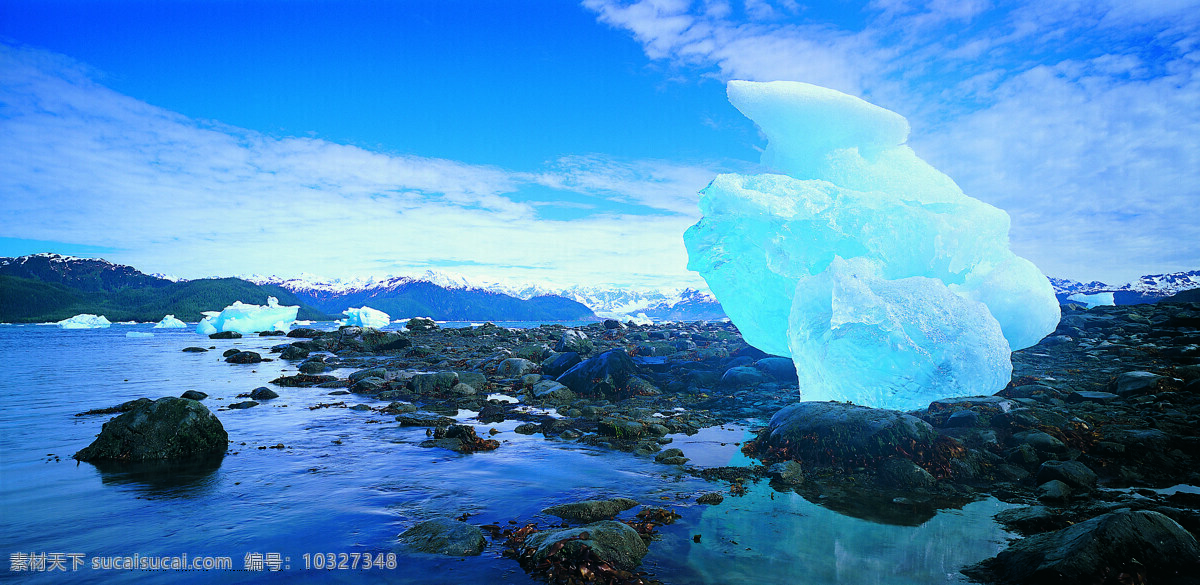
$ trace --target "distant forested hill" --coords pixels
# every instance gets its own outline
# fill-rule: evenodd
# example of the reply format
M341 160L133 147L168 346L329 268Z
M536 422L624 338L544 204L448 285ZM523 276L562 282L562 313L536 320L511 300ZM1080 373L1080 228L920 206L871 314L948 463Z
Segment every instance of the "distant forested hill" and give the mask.
M202 311L220 310L236 301L265 305L268 296L276 296L282 305L300 305L298 319L323 320L332 318L304 303L292 293L278 286L258 285L235 278L209 279L175 282L144 274L131 267L112 264L102 260L81 259L52 255L38 255L16 258L0 258L0 322L54 322L82 313L104 315L111 321L159 321L167 314L174 314L178 319L195 322L203 318Z

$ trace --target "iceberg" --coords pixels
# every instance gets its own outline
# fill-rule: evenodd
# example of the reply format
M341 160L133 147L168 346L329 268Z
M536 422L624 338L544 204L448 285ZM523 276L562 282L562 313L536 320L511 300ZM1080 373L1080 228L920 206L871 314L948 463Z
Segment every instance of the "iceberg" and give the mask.
M747 342L766 352L793 358L805 400L845 400L866 406L904 410L922 408L938 398L995 393L1011 379L1011 351L1034 345L1058 326L1059 307L1049 280L1030 262L1013 254L1008 245L1009 218L1006 212L965 195L951 179L922 160L907 146L908 122L898 114L837 91L801 83L731 81L728 86L729 101L757 124L768 140L761 163L776 173L752 175L720 174L701 193L702 219L683 234L691 268L701 274Z
M368 307L364 306L360 308L352 308L342 311L346 318L338 321L339 325L345 326L350 325L363 327L382 328L390 324L390 317L387 313Z
M99 316L91 314L80 314L54 323L62 329L88 329L107 328L111 326L111 322L103 315Z
M154 329L165 328L186 328L187 324L180 320L176 319L174 315L166 315L161 321L154 325Z
M242 334L249 334L271 330L287 331L291 323L295 322L299 306L280 306L276 297L269 297L265 306L247 304L237 301L221 311L204 311L205 318L196 326L196 333L207 335L227 331L235 331Z
M135 332L131 331L126 333L125 336L128 338L150 338L154 337L154 333L144 332Z
M1115 300L1113 292L1088 294L1078 293L1068 296L1066 300L1084 304L1088 308L1099 306L1111 306L1115 305Z

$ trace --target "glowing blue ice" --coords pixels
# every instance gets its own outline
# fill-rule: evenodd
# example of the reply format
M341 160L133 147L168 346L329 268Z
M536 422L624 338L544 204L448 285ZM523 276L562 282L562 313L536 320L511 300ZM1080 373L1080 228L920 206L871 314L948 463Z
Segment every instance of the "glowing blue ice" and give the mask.
M173 315L167 315L153 327L157 329L162 328L186 328L188 324L178 319Z
M805 400L846 400L872 407L915 409L943 397L994 393L1011 377L1010 351L1033 345L1055 329L1060 315L1050 281L1031 263L1008 249L1009 218L1004 211L964 195L952 180L920 159L905 143L910 128L903 116L832 90L794 82L757 83L734 81L728 85L729 100L756 123L768 139L762 165L782 174L720 175L702 192L700 206L704 217L685 234L690 269L700 272L748 343L770 353L793 356Z
M227 331L235 331L242 334L248 334L272 330L287 331L291 323L295 322L299 306L280 306L276 297L269 297L267 306L245 304L238 301L220 311L207 311L203 313L206 317L197 325L196 332L205 335Z
M99 316L91 314L79 314L56 323L61 329L87 329L106 328L111 326L111 322L103 315Z
M1111 306L1115 305L1114 292L1106 292L1104 293L1085 294L1079 293L1073 294L1067 297L1067 301L1075 302L1084 304L1087 308L1098 306Z
M390 317L387 313L366 306L359 308L351 308L342 312L347 317L337 323L344 326L350 325L364 327L370 327L378 329L387 326L390 322Z

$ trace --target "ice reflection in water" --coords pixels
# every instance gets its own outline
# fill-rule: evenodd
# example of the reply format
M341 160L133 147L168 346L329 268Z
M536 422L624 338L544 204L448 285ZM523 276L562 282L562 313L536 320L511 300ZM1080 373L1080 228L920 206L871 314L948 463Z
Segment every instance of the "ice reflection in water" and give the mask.
M774 492L765 482L715 507L694 504L698 494L727 490L727 484L705 482L650 459L513 433L520 420L479 426L480 434L497 427L502 445L498 451L468 455L418 447L425 430L398 427L390 416L335 407L309 410L312 405L333 403L383 405L359 395L331 396L324 389L282 388L281 397L251 409L217 411L233 443L218 467L160 469L77 464L68 457L89 443L110 415L75 417L75 413L144 396L155 398L194 389L210 394L204 404L215 410L283 373L294 373L294 364L282 361L240 366L223 363L219 353L230 347L262 351L285 341L272 337L213 342L188 331L158 330L152 340L127 340L127 330L149 330L150 324L72 333L55 328L0 326L0 401L0 549L7 551L163 555L228 555L240 569L246 552L279 552L291 558L292 570L279 574L80 571L68 576L72 582L160 583L229 581L529 583L529 578L493 544L481 557L461 559L409 553L396 547L396 535L420 519L469 513L471 523L558 522L539 513L545 507L574 500L622 496L678 511L683 517L652 544L643 566L665 583L955 583L958 567L994 555L1005 535L989 517L1004 505L989 500L940 514L917 528L879 525L835 513L794 493ZM696 466L746 464L738 450L746 431L730 426L672 438ZM397 571L301 571L301 555L307 552L392 552L402 555ZM21 582L61 583L63 574L21 574ZM180 352L189 345L217 348L203 355Z

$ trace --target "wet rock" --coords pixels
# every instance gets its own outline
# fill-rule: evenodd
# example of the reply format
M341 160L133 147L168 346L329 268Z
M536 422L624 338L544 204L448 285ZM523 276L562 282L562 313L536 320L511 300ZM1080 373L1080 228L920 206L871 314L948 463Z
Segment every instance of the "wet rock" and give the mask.
M271 381L270 383L285 387L309 387L336 381L339 379L335 376L329 375L298 374L290 376L282 376Z
M1058 502L1064 501L1069 499L1072 492L1070 486L1064 482L1059 480L1051 480L1038 485L1038 499L1043 501Z
M242 337L242 335L235 331L225 331L211 334L209 336L210 339L238 339Z
M635 378L637 373L637 366L625 351L617 349L608 351L579 363L557 378L558 382L566 386L579 395L591 397L600 397L610 400L620 400L633 394L636 389L631 387L631 380Z
M1166 378L1163 376L1144 371L1135 371L1120 374L1109 386L1109 391L1121 396L1128 396L1153 393Z
M74 416L83 416L103 414L114 414L128 412L137 408L140 408L153 402L148 398L144 397L124 402L118 405L111 407L90 410L80 413L78 413Z
M606 500L588 500L572 503L552 506L542 510L543 513L565 519L585 523L589 523L613 518L621 512L640 505L637 501L627 498L614 498Z
M205 348L192 346L193 347L187 347L182 350L184 352L197 353L202 352L206 352L209 350Z
M1089 402L1103 404L1109 403L1120 398L1117 394L1107 392L1091 391L1073 391L1066 397L1066 401L1070 403Z
M233 403L228 405L227 408L232 409L246 409L254 407L259 405L259 403L255 401L251 400L252 401L244 401Z
M573 402L578 397L569 388L553 380L542 380L533 385L531 392L534 398L539 401L543 401L555 404L561 404Z
M630 571L640 564L648 549L636 530L624 523L606 520L579 527L539 532L528 537L525 542L526 550L530 552L531 562L537 565L559 555L568 559L580 558L588 549L601 560L620 570Z
M783 382L795 382L798 380L794 362L789 358L777 357L772 356L761 359L754 363L755 368L774 379Z
M240 364L248 364L259 363L263 361L261 355L256 352L250 351L240 351L232 355L226 357L225 361L229 363Z
M805 477L802 466L798 463L794 461L785 461L771 465L767 470L767 473L772 479L785 485L799 485L805 482Z
M379 352L403 350L412 346L412 341L407 337L399 332L391 331L381 331L371 328L362 331L361 339L364 350L371 352Z
M450 391L453 387L459 383L458 373L451 371L428 374L419 374L411 378L408 383L409 389L414 393L420 395L438 395L445 394Z
M81 461L114 460L124 461L177 460L197 459L224 453L228 445L228 435L218 419L200 402L183 398L165 397L139 406L106 422L96 440L75 454L74 458Z
M316 338L322 335L323 332L317 329L300 327L293 329L287 333L287 337L292 338Z
M452 418L431 413L421 412L411 412L400 414L394 419L403 426L433 427L453 425L457 422Z
M747 366L731 367L724 373L721 379L722 386L742 387L747 386L755 386L772 380L772 378L753 367Z
M533 423L524 423L515 427L514 432L523 435L532 435L541 431L540 425Z
M1029 506L1025 507L1009 509L996 514L995 519L1010 530L1026 535L1035 534L1063 528L1073 523L1068 516L1061 513L1062 508L1052 508L1045 506Z
M373 394L381 392L387 388L387 383L384 379L377 377L366 377L353 382L349 388L350 392L361 394Z
M1052 532L1044 533L1017 541L995 557L963 570L966 575L987 583L1026 583L1036 585L1080 585L1113 581L1122 574L1128 582L1180 584L1194 581L1194 576L1200 572L1200 546L1192 535L1170 518L1158 512L1119 510Z
M483 406L479 412L477 419L481 424L492 424L502 422L506 419L505 409L501 405L489 403Z
M1062 441L1051 435L1041 431L1031 430L1014 433L1012 437L1017 442L1026 444L1038 451L1052 453L1066 453L1067 447Z
M276 392L266 387L258 387L251 391L250 396L251 400L267 400L280 397Z
M928 446L934 440L935 432L929 424L913 416L895 411L869 408L846 403L828 402L802 402L787 406L776 413L755 441L759 453L769 450L776 454L776 459L792 459L808 464L840 466L859 465L881 458L913 451L913 446L919 444Z
M347 378L353 383L363 379L372 377L382 379L386 379L388 374L386 369L382 367L376 367L372 368L364 369L353 372Z
M392 402L383 409L383 411L389 414L403 414L415 412L419 409L417 406L408 402Z
M721 493L715 492L709 492L711 493L706 493L698 497L696 501L700 504L711 505L717 505L723 502L724 497Z
M473 453L483 451L490 451L499 447L499 442L491 439L483 439L478 436L476 430L470 425L451 424L446 426L440 426L434 430L433 439L421 443L421 447L439 447L462 453Z
M878 468L878 479L885 486L902 489L925 488L932 487L936 480L929 472L907 459L893 457L882 462Z
M304 374L318 374L324 371L328 368L324 361L310 359L300 364L298 368L299 371Z
M1059 480L1074 489L1087 490L1095 489L1097 482L1097 475L1084 464L1078 461L1047 461L1042 463L1037 473L1035 480L1039 485L1052 480Z
M182 398L200 401L205 399L209 396L205 393L200 391L194 390L187 390L181 395L181 399Z
M529 360L522 358L510 358L502 361L497 368L497 375L508 378L518 377L523 375L529 373L537 367L537 364Z
M594 351L594 344L584 332L572 329L568 329L562 333L554 349L559 352L572 352L584 357Z
M656 462L668 465L681 465L689 461L689 458L685 457L683 451L677 448L670 448L657 453L654 458Z
M566 352L553 355L546 359L542 364L542 372L546 375L553 377L557 377L564 373L582 361L580 354L573 352Z
M432 319L421 317L413 317L406 323L405 327L411 331L416 331L421 332L432 331L438 328L437 324Z
M228 349L222 353L222 357L227 358L235 355L241 352L242 350L236 348Z
M606 319L603 321L603 325L606 330L619 330L627 328L621 323L617 320L613 319Z
M289 345L280 352L280 358L288 360L303 359L308 357L310 352L307 350L295 345Z
M427 553L451 556L470 556L479 555L487 547L487 541L481 529L473 525L446 518L440 518L419 523L398 535L399 540L416 550Z

